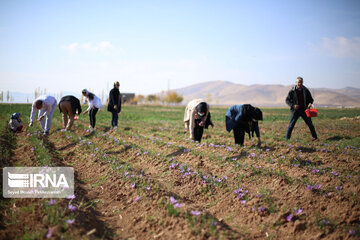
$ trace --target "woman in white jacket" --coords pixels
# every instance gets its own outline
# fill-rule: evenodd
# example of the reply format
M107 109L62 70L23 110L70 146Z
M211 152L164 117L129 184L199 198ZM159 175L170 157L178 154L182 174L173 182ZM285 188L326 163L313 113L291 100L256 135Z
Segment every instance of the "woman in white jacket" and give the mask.
M39 97L34 101L32 105L32 109L30 117L30 122L29 126L31 127L32 126L35 119L36 113L38 109L39 111L38 115L38 119L40 122L41 126L44 131L44 135L48 135L49 134L50 126L51 128L52 117L57 106L57 102L55 98L52 96L46 96L44 95Z
M101 102L100 98L98 97L94 94L90 92L86 89L85 88L82 92L83 96L85 96L87 99L89 105L88 109L82 114L87 114L85 113L89 112L90 124L90 128L94 129L95 127L96 121L96 117L95 117L98 110L103 108L104 107Z

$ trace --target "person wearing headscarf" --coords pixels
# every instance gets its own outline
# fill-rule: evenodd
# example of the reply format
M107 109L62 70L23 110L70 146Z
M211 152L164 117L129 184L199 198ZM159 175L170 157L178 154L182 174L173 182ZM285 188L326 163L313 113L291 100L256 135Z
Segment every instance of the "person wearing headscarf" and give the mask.
M86 97L89 106L87 109L83 114L85 114L89 112L90 126L89 126L91 130L94 130L96 122L96 115L99 109L101 109L104 107L101 102L100 98L98 97L94 94L90 92L86 89L85 88L82 92L83 96Z
M44 135L48 135L51 125L52 121L52 117L56 108L57 104L55 97L51 96L41 95L43 96L40 96L36 99L35 100L32 105L32 109L30 117L30 122L29 127L33 126L33 122L35 121L35 118L37 110L39 110L38 117L37 121L38 119L40 122L41 126L44 131Z
M114 88L110 91L109 96L108 111L112 113L112 123L111 121L112 127L116 127L118 124L118 115L121 111L121 95L119 89L120 85L118 81L117 80L114 84Z
M261 146L261 141L259 128L258 121L263 119L262 116L262 111L258 108L254 107L249 104L242 104L232 106L227 110L225 119L226 121L226 129L229 133L233 129L235 144L243 145L244 141L245 131L249 134L250 139L252 134L253 137L255 132L258 139L258 146ZM250 132L252 133L250 136Z
M209 106L204 100L200 99L195 99L191 101L190 101L186 107L184 115L185 128L189 131L190 135L190 139L200 142L203 134L204 127L207 128L210 124L213 128L214 125L211 120L211 116L209 110Z
M8 123L10 127L13 132L21 132L23 127L23 123L20 117L22 115L19 113L13 113L11 116L9 123Z
M79 99L73 96L69 95L67 96L62 97L59 103L59 109L62 114L64 127L66 130L70 130L73 124L75 115L77 111L77 114L80 114L82 111Z

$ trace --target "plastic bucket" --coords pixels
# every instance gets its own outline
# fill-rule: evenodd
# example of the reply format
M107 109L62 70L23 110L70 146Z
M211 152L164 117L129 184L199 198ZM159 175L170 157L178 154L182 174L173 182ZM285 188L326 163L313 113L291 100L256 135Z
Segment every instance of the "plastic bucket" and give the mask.
M308 118L309 117L317 117L318 113L317 109L309 109L305 110L305 112Z

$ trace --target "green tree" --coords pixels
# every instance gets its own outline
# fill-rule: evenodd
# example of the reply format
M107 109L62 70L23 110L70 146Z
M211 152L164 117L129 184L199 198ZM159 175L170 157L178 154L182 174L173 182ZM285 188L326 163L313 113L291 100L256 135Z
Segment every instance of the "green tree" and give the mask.
M3 102L3 91L1 91L0 96L0 101Z
M149 103L153 103L158 101L158 96L154 95L155 94L151 94L147 96L146 99Z
M7 102L11 101L10 100L10 93L8 89L6 97Z

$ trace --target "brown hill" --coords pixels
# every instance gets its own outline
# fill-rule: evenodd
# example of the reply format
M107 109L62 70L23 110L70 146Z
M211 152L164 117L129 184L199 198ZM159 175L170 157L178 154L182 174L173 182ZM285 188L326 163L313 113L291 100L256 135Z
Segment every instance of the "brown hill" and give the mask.
M285 99L289 90L290 90L292 86L275 85L262 85L258 84L254 85L245 85L237 84L225 81L212 81L193 85L183 88L174 90L178 93L183 95L185 103L195 98L204 98L208 102L212 104L229 105L245 103L249 103L258 106L286 106ZM360 107L360 89L354 88L333 89L319 88L309 88L313 96L315 105L320 106L324 106L335 107L339 106L348 107Z

